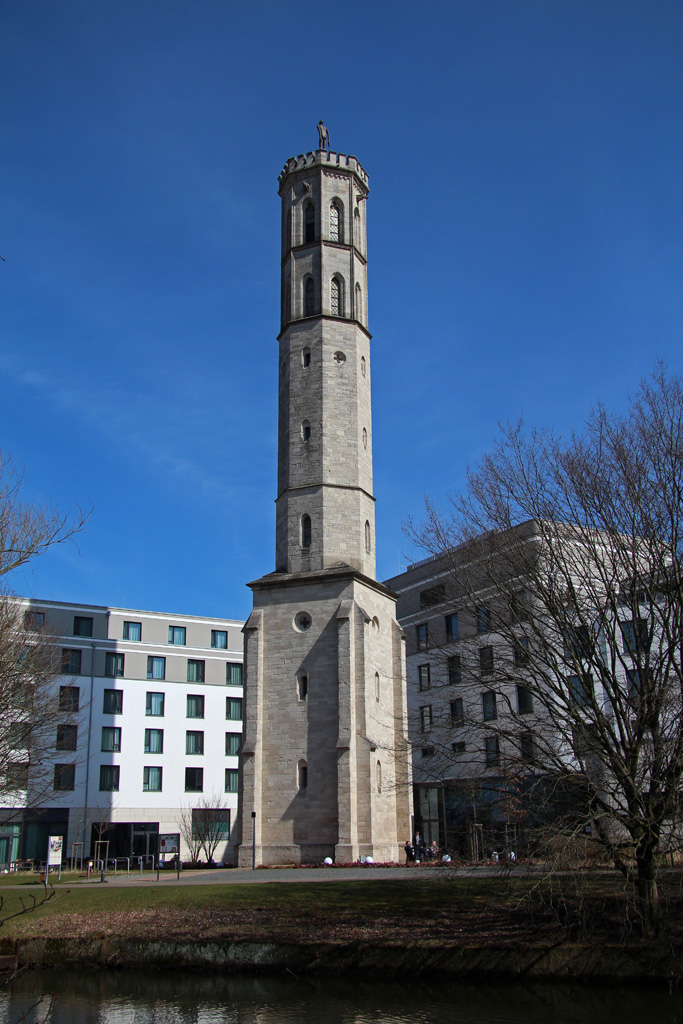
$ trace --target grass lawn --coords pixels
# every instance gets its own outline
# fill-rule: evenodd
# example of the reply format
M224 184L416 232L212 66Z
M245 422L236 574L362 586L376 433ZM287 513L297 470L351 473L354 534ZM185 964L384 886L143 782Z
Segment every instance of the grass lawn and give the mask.
M0 918L5 918L0 936L116 937L289 942L378 942L431 945L549 943L573 937L600 943L635 935L623 930L624 896L617 876L594 876L580 879L556 879L540 883L528 879L458 878L430 881L413 880L233 885L152 886L142 884L130 888L58 887L56 898L28 914L6 920L7 916L30 904L29 891L40 897L42 889L4 890ZM673 942L683 941L683 902L679 876L666 881L664 899Z

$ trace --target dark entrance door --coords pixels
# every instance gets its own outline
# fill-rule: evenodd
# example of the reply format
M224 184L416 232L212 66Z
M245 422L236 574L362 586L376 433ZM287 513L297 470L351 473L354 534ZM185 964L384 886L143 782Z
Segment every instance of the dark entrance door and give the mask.
M158 843L159 823L133 823L132 828L132 853L133 857L142 857L146 860L153 857L156 864L158 856Z

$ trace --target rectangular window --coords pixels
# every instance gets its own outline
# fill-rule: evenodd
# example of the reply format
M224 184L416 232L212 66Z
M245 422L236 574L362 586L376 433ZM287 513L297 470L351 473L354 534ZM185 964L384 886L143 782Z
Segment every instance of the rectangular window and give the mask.
M169 626L168 635L168 643L175 645L186 645L186 628L178 626Z
M418 671L419 689L424 690L429 689L431 685L431 681L430 664L419 665L417 671Z
M145 729L144 736L144 753L163 753L163 743L164 731L161 729Z
M448 658L447 667L448 665L448 682L452 685L460 683L462 679L461 668L461 655L453 655Z
M105 655L105 676L110 677L123 677L124 673L124 653L108 652Z
M564 658L568 661L574 661L589 658L591 654L591 640L589 631L586 625L564 630Z
M56 749L60 751L75 751L77 748L77 725L61 724L57 726L56 743Z
M430 705L420 707L421 732L424 733L431 731L432 727L432 706Z
M525 687L519 685L516 687L517 701L517 709L519 715L530 714L533 712L533 700L532 693Z
M457 612L445 616L445 629L447 642L451 642L457 640L459 637L459 621Z
M205 683L205 661L189 659L187 665L187 681Z
M226 630L211 630L211 647L217 649L226 650L228 646L228 634Z
M463 741L459 741L452 744L451 748L454 754L458 754L466 752L466 743Z
M76 713L79 709L79 705L80 691L79 687L69 686L60 686L58 706L59 711L65 713Z
M11 722L7 730L6 739L8 748L12 750L27 750L29 746L31 730L31 725L27 722Z
M185 769L185 792L203 792L203 769L201 768L189 767Z
M416 641L418 650L427 650L429 646L429 641L428 624L427 623L416 625Z
M459 698L450 702L451 727L458 727L464 725L464 710L463 699Z
M72 675L81 675L82 653L80 649L62 649L62 673Z
M24 613L24 626L26 630L36 631L43 630L45 623L45 613L39 611L29 610Z
M148 656L147 661L147 679L165 680L165 669L166 661L165 657Z
M635 657L644 654L648 646L648 626L646 620L642 619L620 622L623 641L623 653Z
M75 766L72 764L55 764L54 769L54 777L53 788L57 791L73 791L75 787Z
M204 751L204 731L186 731L186 754L193 755L203 755Z
M143 791L158 792L162 792L162 767L143 766Z
M101 750L104 752L121 752L121 727L102 727Z
M120 779L120 767L115 765L100 765L100 771L99 790L102 792L118 792Z
M187 704L186 717L190 718L203 719L204 717L204 695L187 695Z
M105 689L103 696L103 714L122 714L123 696L123 690Z
M536 741L534 733L529 730L520 734L520 752L521 760L525 763L529 763L534 761L536 757Z
M521 622L528 619L528 615L526 593L523 589L513 594L510 602L511 618L513 622Z
M636 669L626 670L627 683L628 685L628 696L632 703L639 704L642 696L642 690L639 671Z
M433 757L435 752L435 747L425 747L421 748L421 758L426 758Z
M487 606L481 605L476 607L476 625L478 634L490 631L491 627L491 618L490 611Z
M442 603L445 599L445 584L440 584L424 590L420 592L420 608L425 609Z
M165 695L161 692L147 692L146 697L146 716L163 717L165 709Z
M571 675L567 677L568 692L570 703L579 706L584 706L590 703L593 693L592 677L589 675L582 677L578 675Z
M485 760L486 766L489 767L498 766L500 761L499 744L499 737L491 736L485 738L484 744Z
M192 809L191 829L193 838L199 838L203 836L212 836L216 838L228 839L230 834L230 809L226 808L215 809L204 807Z
M5 790L13 792L27 789L29 780L29 762L12 762L6 765L5 772L5 779L6 781Z
M225 754L228 756L237 756L239 753L242 737L240 733L225 733Z
M236 663L226 663L226 685L242 686L243 682L243 668L242 664Z
M85 616L75 616L74 619L73 635L83 637L92 637L93 633L93 618Z
M140 642L142 637L142 624L139 622L124 621L123 626L123 639L126 640L136 642Z
M528 638L523 637L515 640L513 651L514 663L515 667L522 667L528 665L529 661L528 644Z
M239 789L239 773L237 769L225 769L225 792L230 793L237 793Z
M490 675L493 671L494 664L493 659L493 646L486 646L479 649L479 657L480 671L481 675Z
M227 697L226 700L226 719L238 721L242 720L243 715L242 708L242 698Z
M487 691L482 694L482 699L483 721L489 721L497 719L497 708L496 693L493 691Z

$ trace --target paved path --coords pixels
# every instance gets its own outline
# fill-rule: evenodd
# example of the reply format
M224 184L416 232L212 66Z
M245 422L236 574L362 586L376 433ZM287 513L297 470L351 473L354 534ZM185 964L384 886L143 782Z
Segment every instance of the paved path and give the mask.
M82 878L72 880L65 877L61 885L73 887L95 887L102 884L119 887L197 885L291 883L314 883L358 881L370 881L425 880L504 876L508 871L492 865L473 867L435 867L423 865L408 867L384 868L377 867L319 868L286 868L250 870L241 869L183 870L178 881L175 871L160 871L158 883L155 873L146 872L142 877L136 872L129 875L119 873L115 878L112 872L107 873L105 883L101 883L98 872L93 873L89 881ZM516 866L509 873L519 877L529 873L528 866ZM22 885L4 885L0 887L0 894L7 889L27 889L27 882Z

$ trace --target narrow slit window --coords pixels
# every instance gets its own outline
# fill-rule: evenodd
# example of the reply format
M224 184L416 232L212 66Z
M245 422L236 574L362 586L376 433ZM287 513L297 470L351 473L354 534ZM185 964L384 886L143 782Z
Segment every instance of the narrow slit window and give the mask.
M310 517L306 514L302 516L301 523L301 546L305 548L310 548L312 536L311 523Z
M331 312L333 316L344 316L343 303L343 287L340 277L333 277L331 283L331 296L330 300Z
M307 202L304 209L304 242L307 243L315 241L315 210L313 205L311 202Z
M330 206L330 240L334 242L341 242L341 213L339 204L335 199Z
M304 296L305 316L310 316L314 315L315 309L315 288L313 279L309 277L305 280L304 291Z

